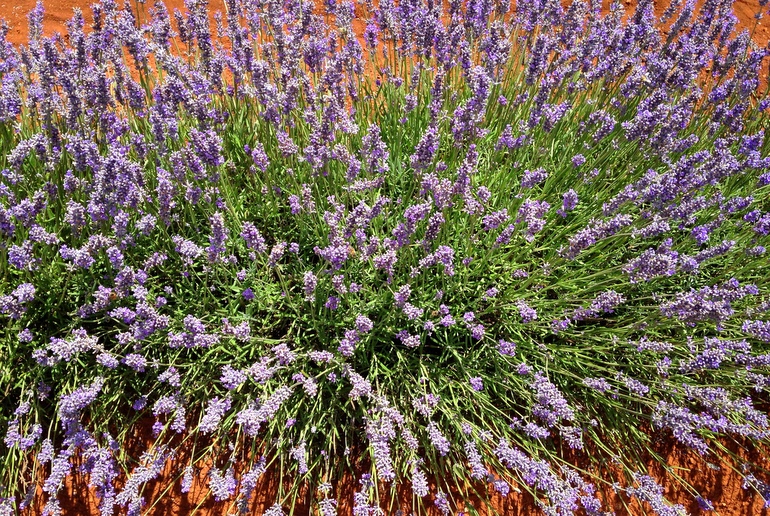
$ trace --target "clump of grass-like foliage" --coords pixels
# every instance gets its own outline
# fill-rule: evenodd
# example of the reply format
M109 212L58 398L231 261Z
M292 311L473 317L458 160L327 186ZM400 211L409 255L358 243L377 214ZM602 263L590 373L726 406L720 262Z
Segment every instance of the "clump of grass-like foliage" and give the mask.
M295 479L293 489L281 489L270 516L292 508L301 488L319 494L312 507L324 516L336 514L334 483L351 464L371 464L355 498L354 515L374 514L377 501L397 484L411 483L417 512L433 504L446 515L461 501L452 486L484 493L518 487L532 491L548 514L604 514L595 484L610 481L567 464L559 447L586 448L616 458L627 482L617 487L660 514L680 514L638 462L653 433L671 436L707 459L730 438L768 443L768 415L756 406L770 386L770 292L766 246L770 245L770 143L764 134L770 101L758 78L769 51L754 47L748 32L736 33L731 0L674 3L659 21L647 0L627 15L618 3L603 17L594 2L520 1L514 5L492 0L327 2L322 9L301 0L226 0L227 13L211 18L205 0L187 0L185 12L169 13L161 3L133 8L108 0L94 6L91 27L77 11L65 36L42 37L42 5L30 13L30 43L17 49L0 37L0 421L5 436L0 467L0 515L28 506L42 478L46 514L58 514L57 494L76 463L99 498L101 514L142 513L144 487L171 462L179 475L173 490L188 490L201 460L214 465L205 479L214 498L246 513L258 478L268 470ZM142 457L129 456L124 444L146 417L154 417L154 443ZM737 463L748 487L768 498L762 465Z

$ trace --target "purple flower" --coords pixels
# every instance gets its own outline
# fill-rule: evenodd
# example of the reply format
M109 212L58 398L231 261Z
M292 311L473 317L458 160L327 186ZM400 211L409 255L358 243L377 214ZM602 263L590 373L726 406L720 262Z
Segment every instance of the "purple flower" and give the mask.
M373 328L373 322L367 317L363 315L358 315L356 318L356 329L359 334L365 334L370 332Z
M72 249L65 245L61 245L59 252L63 259L72 262L77 267L83 269L87 269L91 267L96 260L91 255L87 246L80 249Z
M481 377L474 377L470 378L469 382L474 391L479 391L483 390L483 382Z
M589 377L583 379L583 384L587 387L602 393L608 392L613 390L612 387L606 379L602 378L593 378Z
M577 501L579 493L579 489L572 486L569 481L562 479L553 472L549 464L545 461L538 461L528 456L520 450L511 448L507 441L501 439L495 452L499 460L507 467L515 470L523 479L527 485L534 486L542 490L554 506L554 514L568 514L574 512L577 508Z
M503 148L514 149L520 148L525 142L527 138L527 135L521 135L515 138L514 139L511 126L509 123L501 134L495 146L495 150L499 151L503 149Z
M411 482L412 486L412 490L415 495L419 497L423 497L429 495L429 485L425 473L421 470L415 465L412 470L412 477Z
M267 251L266 243L259 230L255 227L253 223L246 221L243 225L243 229L240 235L245 241L247 248L251 249L259 253L263 253Z
M133 353L126 355L122 361L125 365L138 372L144 372L147 364L147 361L145 357L137 353Z
M553 427L562 419L569 421L574 420L575 416L573 409L569 406L567 401L558 389L543 373L536 372L530 386L535 392L537 403L532 409L533 415L542 421L549 427Z
M539 184L543 182L548 177L548 173L543 168L539 168L531 171L526 169L521 180L521 187L525 189L530 189Z
M172 240L175 246L175 251L181 255L186 264L191 264L193 260L203 253L202 249L191 241L185 239L178 235L173 235Z
M703 511L711 511L715 509L715 508L712 502L707 499L706 499L701 496L697 496L696 499L700 509Z
M421 269L438 264L443 265L444 273L449 276L453 276L455 272L453 260L454 260L454 249L448 246L439 246L435 252L420 260L419 264Z
M497 228L509 219L507 209L504 209L497 212L487 215L482 218L482 226L485 231L490 231Z
M147 405L147 400L146 396L141 396L141 397L135 400L132 404L132 408L137 411L140 411L144 409Z
M68 339L63 339L52 337L46 348L52 355L50 359L52 363L57 363L61 361L69 362L79 353L90 351L98 348L98 341L97 337L89 336L84 328L74 329Z
M403 308L405 304L408 300L411 294L411 289L409 285L402 285L399 289L394 295L395 304L397 308Z
M579 231L573 236L569 238L569 248L560 253L566 258L571 260L575 258L584 250L593 245L598 241L613 235L622 228L631 224L634 220L630 215L620 214L611 219L599 221L595 220L590 221L589 225Z
M302 209L301 203L299 197L296 195L289 195L288 201L290 208L291 214L295 215L300 213Z
M380 32L379 28L373 21L369 21L366 25L363 36L364 41L365 41L371 51L376 51L377 47L377 43Z
M158 381L163 383L167 383L174 387L179 388L181 384L181 375L175 367L172 366L158 376Z
M588 308L581 308L574 311L571 315L571 320L578 321L599 316L602 313L613 313L615 308L627 300L624 296L613 290L607 290L597 295ZM566 323L564 329L569 325L570 319L568 318Z
M353 355L356 346L360 339L358 331L354 330L347 330L345 334L338 347L338 351L344 356L349 357Z
M265 151L263 146L261 142L256 142L254 149L245 149L248 154L250 150L250 156L255 165L261 172L265 172L269 165L270 161Z
M762 217L757 220L752 229L757 233L761 235L766 236L770 234L770 213L765 213Z
M573 156L571 160L572 164L575 168L579 167L585 163L586 162L586 158L581 154L577 154Z
M408 302L404 304L404 305L402 310L409 320L413 320L418 319L424 314L424 309L415 306Z
M704 342L704 346L702 351L689 360L682 360L679 367L680 371L684 373L698 372L709 369L719 369L722 363L734 359L736 352L745 357L750 350L750 346L747 341L743 340L738 341L726 340L705 337ZM695 355L696 348L691 344L691 352Z
M525 222L527 229L526 240L530 242L534 240L534 235L541 231L545 225L545 216L550 208L550 204L544 201L540 201L531 199L526 199L519 209L517 222Z
M759 292L754 285L746 285L741 287L737 280L732 279L721 285L703 287L697 290L692 289L688 292L681 292L677 294L674 300L666 302L660 305L661 313L667 317L675 317L692 326L701 321L712 320L718 325L731 317L734 313L732 302L739 300L748 295L755 295Z
M450 443L442 433L439 429L437 424L433 421L428 423L428 435L431 442L434 447L438 451L441 456L445 456L449 452L450 448Z
M199 430L205 434L215 432L224 414L231 408L231 401L229 397L222 398L216 397L208 401L206 410L199 425Z
M628 389L632 394L636 394L642 397L646 396L649 393L650 389L645 385L641 382L635 379L619 373L615 378L622 380Z
M314 293L317 287L318 280L314 273L310 271L305 271L303 278L305 299L308 301L312 301L314 298Z
M258 405L252 402L248 407L240 411L236 416L235 422L243 428L246 435L252 437L256 435L262 425L272 419L284 403L290 398L292 393L291 388L283 386L264 399L262 403Z
M412 399L412 405L418 413L427 418L429 418L440 401L440 396L429 393L423 396Z
M524 324L530 323L538 318L536 310L532 309L525 301L521 300L515 303Z
M389 152L385 143L382 139L379 126L375 124L371 124L367 129L367 133L362 139L362 157L364 161L364 170L370 174L383 174L389 171ZM349 176L348 181L352 180Z
M327 351L311 351L308 355L310 359L316 363L316 364L327 363L327 364L332 362L335 356L331 352Z
M652 477L638 473L634 473L634 479L638 486L626 488L626 491L629 495L649 504L653 512L661 516L679 516L686 513L684 506L678 504L672 505L668 503L663 495L663 487L657 484Z
M570 318L566 318L562 319L556 319L552 320L551 325L551 331L556 334L557 334L568 329L572 321Z
M288 245L286 242L277 242L271 249L268 259L268 267L275 267L284 255Z
M234 476L234 469L231 465L224 474L217 468L212 468L209 472L209 484L213 497L218 503L233 497L235 494L237 486L237 482Z
M471 478L478 480L485 478L487 474L487 469L484 464L481 456L476 445L473 441L465 441L464 448L468 460L468 464L471 469Z
M371 395L372 391L371 383L353 370L349 368L345 370L345 375L349 380L352 387L349 396L351 399L356 400L362 397ZM336 378L335 374L334 378Z
M434 504L439 511L445 516L449 516L451 513L451 509L446 495L443 491L439 491L436 495L434 500Z
M242 371L234 368L228 364L222 367L222 372L220 378L220 382L226 389L231 390L236 389L247 380L247 375Z
M37 263L40 261L34 257L33 250L33 246L32 242L28 240L21 245L22 246L13 245L8 248L8 263L21 270L33 271L37 269Z
M220 212L216 212L210 219L212 235L209 238L210 245L207 249L208 260L212 263L221 261L221 255L226 252L225 244L228 237L228 231L225 225L224 218Z
M289 134L279 129L276 133L278 148L284 158L288 157L299 152L299 148L290 136ZM252 152L252 158L257 166L261 168L264 164L265 168L261 171L265 171L268 163L266 155L263 160L261 156L256 156L261 159L254 159L254 155Z
M679 260L679 253L671 250L672 239L667 239L656 249L649 248L636 258L630 261L623 269L629 276L630 283L638 283L642 281L649 281L654 278L660 276L671 276L675 274Z
M428 168L432 162L439 147L439 135L437 127L433 124L428 127L415 148L415 152L410 157L410 164L417 174Z
M332 277L332 285L336 292L342 295L347 293L347 288L344 282L344 278L345 279L343 274L337 274Z
M502 355L511 356L515 356L516 347L516 343L505 341L507 340L500 339L498 343L498 352Z
M770 321L753 320L745 320L742 326L742 331L750 335L755 338L767 343L770 343Z
M255 294L251 288L247 288L242 292L242 296L245 300L250 301L254 299L255 298Z
M274 354L280 365L283 366L293 363L296 359L296 354L286 343L282 343L278 345L271 348L271 350Z
M414 348L419 347L420 343L420 339L419 335L414 335L410 334L405 330L401 330L395 335L403 345L410 348Z
M344 264L348 259L350 254L349 246L343 242L339 243L339 242L322 249L316 245L314 248L314 252L329 262L335 271L341 269ZM375 263L376 265L377 258L375 258Z
M295 447L290 450L290 455L298 464L298 473L303 476L308 470L306 455L306 442L302 440L299 445Z
M483 337L485 332L485 328L483 324L473 324L468 326L471 333L471 337L476 340L481 340Z
M575 209L578 203L578 195L574 189L571 189L564 193L563 196L562 208L558 212L559 216L566 217L567 213Z
M97 377L90 385L78 387L71 394L61 396L59 403L59 417L66 426L78 420L81 411L93 402L97 397L104 385L105 381L103 377Z
M181 482L181 493L188 493L192 487L193 481L193 466L187 466L184 470L183 476Z
M208 130L204 132L192 128L189 134L197 156L205 163L214 167L224 164L224 159L222 156L222 138L212 130Z
M392 281L395 264L398 259L395 250L391 249L384 253L373 257L373 262L376 269L383 270L388 274L388 282Z

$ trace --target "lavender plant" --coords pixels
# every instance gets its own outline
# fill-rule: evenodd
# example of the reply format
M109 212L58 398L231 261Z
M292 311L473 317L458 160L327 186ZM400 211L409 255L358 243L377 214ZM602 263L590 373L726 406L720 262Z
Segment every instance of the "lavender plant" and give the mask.
M170 464L178 474L173 492L188 492L203 460L212 466L204 479L214 498L245 514L262 475L281 475L278 497L266 514L284 514L307 486L317 514L337 514L335 483L348 468L363 472L352 513L371 515L400 484L412 485L416 513L432 505L447 515L473 494L530 490L546 514L608 513L601 493L613 480L568 463L559 448L586 450L600 473L611 457L627 478L614 488L660 514L683 514L684 507L670 504L638 459L657 434L675 439L708 460L730 440L767 445L770 426L762 404L770 384L770 328L766 246L770 244L770 142L765 136L770 98L759 80L770 50L755 47L748 31L737 33L731 0L674 3L659 21L647 0L627 14L618 2L603 16L595 2L515 2L330 1L321 7L299 0L226 0L226 14L211 17L205 0L186 0L184 12L106 0L93 6L90 28L77 10L64 36L43 37L41 3L29 15L29 44L17 48L6 42L7 26L0 28L0 364L0 425L5 431L0 477L0 515L25 509L41 487L47 515L59 514L59 493L68 474L84 473L104 515L148 510L143 488ZM766 469L736 460L719 467L740 469L747 488L767 497ZM154 441L141 456L130 456L125 442L150 417ZM714 506L689 485L702 507Z

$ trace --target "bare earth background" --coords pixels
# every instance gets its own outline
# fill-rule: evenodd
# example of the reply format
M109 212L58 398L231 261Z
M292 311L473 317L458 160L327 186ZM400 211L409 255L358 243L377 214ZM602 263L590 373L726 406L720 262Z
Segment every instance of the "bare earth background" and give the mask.
M761 497L741 488L741 475L727 467L718 468L719 457L709 456L710 466L700 457L678 445L666 436L656 436L654 451L666 461L667 465L706 498L712 500L719 516L750 516L770 515L770 510L764 509ZM168 466L160 478L148 485L144 493L148 503L142 514L149 515L185 516L194 513L201 516L233 514L234 508L229 502L216 503L209 495L206 481L207 465L199 464L200 472L190 492L184 495L179 492L179 472L177 466ZM68 478L60 495L64 516L98 516L97 499L87 486L87 479L78 475ZM71 18L74 8L81 7L87 23L91 20L90 0L46 0L45 5L44 30L46 37L58 32L66 34L65 21ZM27 40L27 14L35 6L36 0L0 0L0 19L5 19L10 26L8 38L12 44L23 45ZM739 30L748 29L758 47L767 45L770 38L770 16L757 21L754 16L760 9L759 0L737 0L734 5ZM668 499L673 502L683 504L692 515L705 514L694 500L694 495L672 480L658 463L649 457L647 471L663 485ZM504 499L498 495L493 496L493 507L503 516L532 516L542 514L531 495L513 491ZM649 514L649 508L628 500L627 496L615 494L610 486L597 486L603 493L609 509L614 509L618 516ZM279 479L268 472L258 488L252 514L259 515L275 503ZM336 485L333 494L339 500L338 515L345 516L352 513L353 493L358 488L356 479L350 477ZM398 486L396 500L383 500L384 514L394 514L399 507L405 516L412 512L414 502L409 485ZM744 448L741 444L724 442L729 453L756 460L760 455L754 448ZM136 457L150 442L150 424L137 432L134 445ZM564 458L575 464L588 464L586 453L569 452ZM45 502L40 491L29 515L39 515ZM295 508L292 516L304 516L312 513L308 505L301 502ZM184 0L165 0L170 12L175 8L184 12ZM655 0L655 13L660 16L668 4L667 0ZM210 0L211 12L224 11L223 0ZM354 26L360 38L365 24L354 22ZM623 0L627 9L633 9L636 0ZM433 503L426 497L422 502L428 507ZM606 11L610 1L602 0ZM768 76L763 74L763 87ZM619 470L617 480L621 480Z

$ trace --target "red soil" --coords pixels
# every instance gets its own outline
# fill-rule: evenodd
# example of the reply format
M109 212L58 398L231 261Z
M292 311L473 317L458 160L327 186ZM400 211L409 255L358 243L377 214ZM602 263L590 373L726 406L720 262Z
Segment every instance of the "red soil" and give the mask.
M742 477L718 457L708 457L708 463L694 453L677 445L671 437L658 436L653 450L664 459L665 464L714 504L717 514L724 516L740 516L770 514L764 507L761 497L741 487ZM208 466L203 464L190 492L181 495L179 484L183 460L169 461L160 478L148 485L143 493L148 504L142 514L180 516L194 513L203 516L231 514L235 507L226 502L216 503L209 495L205 480ZM59 496L64 516L89 516L98 514L97 498L87 485L87 478L78 474L68 478ZM8 37L13 44L25 44L27 40L27 13L34 7L36 0L0 0L0 18L7 20L11 28ZM505 499L498 495L493 496L493 510L484 512L480 503L473 504L480 514L501 514L505 516L526 516L542 514L531 495L522 489L521 494L513 490ZM748 29L757 45L765 47L770 39L770 17L757 21L753 17L760 9L759 0L737 0L734 7L739 29ZM80 7L89 21L91 0L48 0L45 4L44 33L49 36L56 32L65 33L64 22L72 16L73 8ZM693 494L671 478L657 461L648 456L648 473L658 480L664 488L666 497L672 502L683 504L692 515L705 514L698 507ZM600 487L600 498L619 515L646 515L651 508L629 500L627 496L615 493L610 486ZM258 485L251 514L261 514L275 502L280 477L270 469ZM338 515L352 514L353 495L358 487L355 479L350 476L335 485L332 495L339 500ZM394 514L399 507L405 516L416 509L409 484L396 488L396 500L382 500L382 507L386 514ZM733 443L726 445L727 449L741 460L766 461L770 453ZM589 462L584 454L571 453L564 455L571 463L586 466ZM301 516L312 513L306 501L300 499L292 514ZM29 514L40 514L45 500L40 490ZM146 447L150 433L148 427L138 431L137 441ZM165 0L170 12L175 8L185 11L183 0ZM656 14L660 15L669 3L664 0L655 0ZM224 9L222 0L209 0L212 12ZM360 38L365 24L357 19L353 25ZM428 497L422 501L429 508L429 515L438 514ZM619 468L614 468L617 480L624 483ZM627 7L632 8L636 0L624 0ZM138 445L133 456L138 456L143 449ZM609 6L609 0L603 0L605 7Z
M11 27L8 37L13 44L25 44L27 40L27 15L36 4L37 0L0 0L0 19L5 19ZM57 32L65 33L64 22L70 19L74 8L81 8L88 21L90 14L90 6L93 0L45 0L44 32L47 36ZM738 30L747 29L753 32L753 38L759 47L767 45L770 40L770 16L758 21L753 18L760 11L759 0L735 0L734 10L738 20ZM171 13L176 8L184 12L184 0L166 0L165 3ZM661 15L668 5L668 0L655 0L655 10L657 15ZM224 5L223 0L210 0L209 4L211 12L219 10L224 12ZM637 0L623 0L628 8L633 7ZM363 32L363 23L355 25L356 32ZM609 7L610 0L602 0L605 9ZM145 8L151 6L152 2L146 0ZM568 4L569 0L562 2Z
M737 443L724 443L727 452L703 457L676 444L673 438L659 437L652 447L674 474L680 476L700 494L714 504L716 516L742 516L770 514L761 498L752 491L742 489L742 476L728 465L745 461L758 462L766 468L770 450L760 450ZM181 516L185 515L214 516L236 514L236 506L231 502L215 502L209 493L206 478L211 464L196 463L197 473L191 490L184 495L179 491L183 466L189 462L185 447L181 447L174 462L168 460L160 477L146 486L142 494L147 502L142 514L153 516L159 515ZM86 475L76 474L67 478L59 495L64 516L95 516L99 514L97 496L88 486ZM486 508L477 497L470 497L469 503L480 515L533 516L542 514L533 497L522 488L520 493L513 489L505 499L495 492L491 497L491 508ZM426 508L426 516L440 516L440 512L433 507L430 495L419 501L412 495L410 484L395 486L393 497L386 488L380 490L383 515L394 515L399 508L405 516L417 510L419 504ZM666 498L673 503L682 504L691 515L708 514L700 510L693 494L672 479L663 466L647 454L642 454L646 459L648 473L663 486ZM650 513L650 507L613 490L609 484L597 486L605 509L613 510L617 515L645 516ZM274 467L261 477L250 507L250 514L260 515L277 501L280 476ZM354 492L358 489L357 479L348 474L334 485L331 495L338 500L338 515L345 516L352 514ZM135 458L151 445L150 421L145 425L139 425L138 438L128 446L128 453ZM602 477L609 482L616 481L626 487L627 481L623 477L621 468L607 461ZM294 508L293 516L316 514L309 503L312 497L300 496ZM567 452L564 457L571 463L590 470L586 452ZM46 498L39 488L28 516L40 515ZM737 458L737 462L728 460L728 453ZM473 488L484 489L483 484L475 484ZM369 467L362 467L360 473L370 471ZM290 487L290 483L284 483L284 491Z

